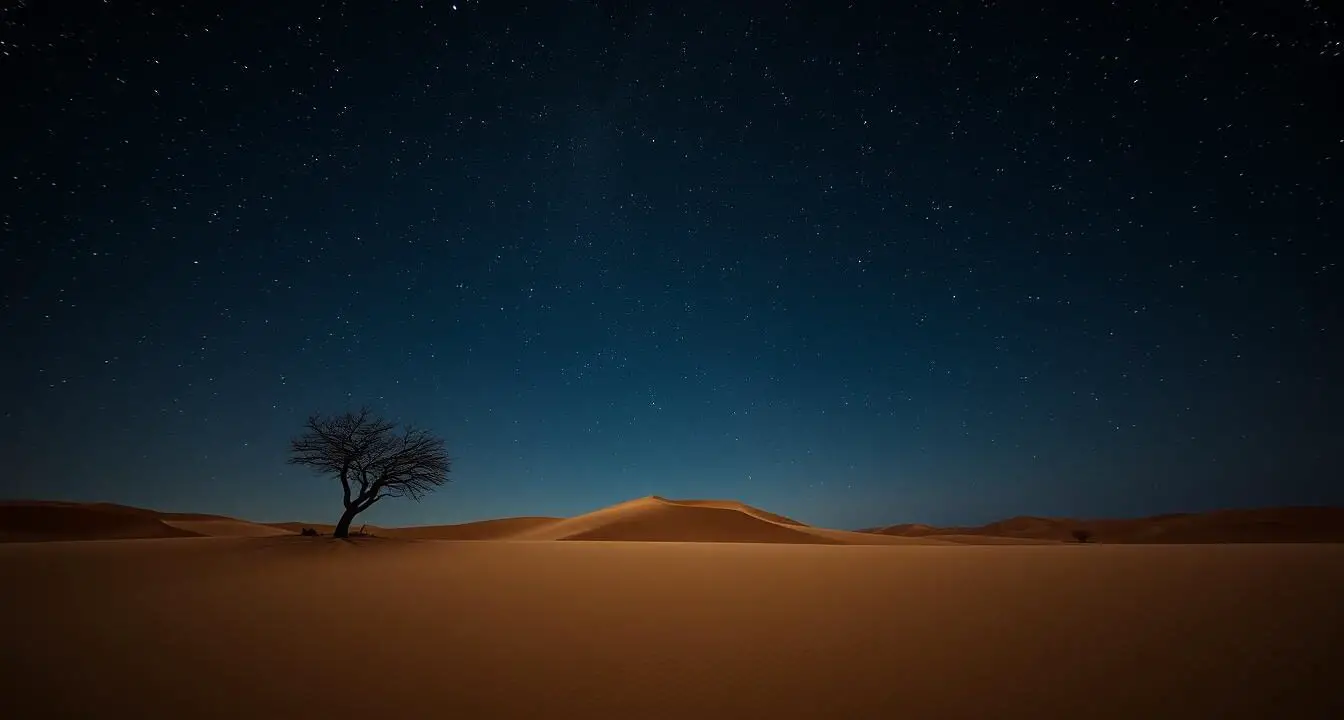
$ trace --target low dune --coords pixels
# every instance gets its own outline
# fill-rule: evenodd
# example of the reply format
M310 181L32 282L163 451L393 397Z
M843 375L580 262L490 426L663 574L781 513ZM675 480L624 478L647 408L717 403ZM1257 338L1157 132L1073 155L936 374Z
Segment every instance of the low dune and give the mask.
M1278 507L1268 508L1222 510L1200 513L1178 513L1131 519L1081 519L1020 516L975 527L935 527L918 524L904 524L868 529L863 532L900 537L985 537L1069 541L1076 530L1088 530L1093 541L1107 543L1166 543L1189 544L1216 543L1284 543L1344 542L1344 507Z
M723 542L882 545L930 545L973 542L972 538L904 538L814 527L736 501L716 500L671 500L656 495L621 503L571 518L537 517L517 517L449 525L378 529L377 535L390 538L432 540L609 541L674 542ZM1000 544L1046 542L1041 541L1006 539L986 539Z
M532 541L598 541L749 543L885 545L949 544L939 539L904 538L812 527L735 501L697 500L669 500L655 495L621 503L571 518L544 521L508 535L497 535L496 539Z
M166 525L204 537L267 537L293 534L293 531L264 524L231 519L189 520L170 520L161 521Z
M917 537L937 533L939 528L923 524L915 523L907 523L881 527L859 530L861 532L894 536Z
M886 536L862 533L859 532L807 526L799 529L803 533L824 538L839 544L856 545L945 545L951 543L943 538L927 538Z
M514 534L509 539L522 540L610 540L643 541L831 544L839 541L803 531L799 528L771 521L737 507L719 507L703 504L684 504L654 496L625 502L578 516L549 523Z
M821 718L961 718L1129 720L1136 718L1344 718L1344 648L1337 632L1343 625L1344 545L850 546L786 543L434 542L369 539L348 543L294 536L0 545L0 582L22 591L1 594L0 693L8 716L28 720L117 717L246 718L663 718L806 720Z
M415 540L621 541L668 542L729 542L881 545L950 544L942 538L917 539L813 527L789 518L735 501L721 500L671 500L656 495L621 503L571 518L536 516L513 517L456 524L389 528L370 526L369 533L380 537ZM297 532L305 526L329 535L334 526L302 523L278 523L274 526Z
M527 531L534 531L558 522L561 518L549 517L513 517L448 525L416 526L387 529L380 529L377 534L402 539L447 540L493 540L508 539Z
M0 541L15 542L208 537L259 537L288 534L285 529L216 515L190 513L170 513L109 503L81 503L50 501L0 501Z
M0 501L0 542L68 541L73 540L195 537L197 533L170 525L159 514L137 508L103 503L69 503L49 501Z

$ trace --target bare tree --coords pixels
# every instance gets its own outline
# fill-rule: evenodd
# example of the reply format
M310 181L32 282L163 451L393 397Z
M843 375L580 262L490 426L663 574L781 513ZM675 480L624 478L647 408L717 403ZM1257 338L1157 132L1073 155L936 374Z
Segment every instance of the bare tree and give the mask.
M446 483L451 461L444 448L444 441L426 431L407 426L399 434L395 423L373 415L369 409L361 408L360 412L326 417L314 415L308 419L305 432L291 441L291 456L288 463L308 466L320 473L334 475L341 481L344 510L332 536L346 538L353 518L383 498L408 497L418 501L426 494Z

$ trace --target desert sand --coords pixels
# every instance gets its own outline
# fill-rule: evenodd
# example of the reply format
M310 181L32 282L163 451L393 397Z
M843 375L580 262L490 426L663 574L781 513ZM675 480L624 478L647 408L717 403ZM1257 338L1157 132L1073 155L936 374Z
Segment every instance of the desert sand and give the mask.
M1340 588L1344 588L1344 545L1203 545L871 546L759 543L336 540L287 536L13 543L0 546L3 595L0 691L9 717L270 718L1029 718L1325 718L1343 709Z
M822 529L734 501L672 500L655 496L628 501L571 518L524 517L418 528L368 528L376 537L341 540L297 536L303 523L260 524L220 516L165 513L110 504L0 502L0 632L0 716L23 718L118 717L643 718L1344 718L1344 544L1088 544L931 528L907 535ZM1049 523L1005 521L1009 530L1038 533Z

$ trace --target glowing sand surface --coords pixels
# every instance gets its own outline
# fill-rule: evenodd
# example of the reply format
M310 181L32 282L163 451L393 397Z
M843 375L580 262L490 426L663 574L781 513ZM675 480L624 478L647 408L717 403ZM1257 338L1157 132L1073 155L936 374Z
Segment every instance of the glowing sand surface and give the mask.
M368 718L1115 718L1322 718L1344 708L1340 591L1344 586L1344 545L1052 546L870 546L746 543L343 541L287 536L0 544L4 642L0 644L0 692L13 717Z

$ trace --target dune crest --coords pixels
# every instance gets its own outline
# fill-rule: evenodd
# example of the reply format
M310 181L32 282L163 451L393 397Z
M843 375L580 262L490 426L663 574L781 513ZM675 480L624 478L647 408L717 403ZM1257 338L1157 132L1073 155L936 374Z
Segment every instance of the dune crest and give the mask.
M670 500L656 496L651 496L662 501L684 506L717 508L722 509L734 509L745 513L754 517L776 523L800 527L808 527L807 524L782 515L769 512L737 501L723 500Z
M551 523L515 534L509 539L522 540L613 540L636 541L784 543L815 544L838 544L837 540L802 532L797 528L768 520L755 513L733 507L720 507L704 502L682 503L656 496L648 496L610 506L585 514Z

